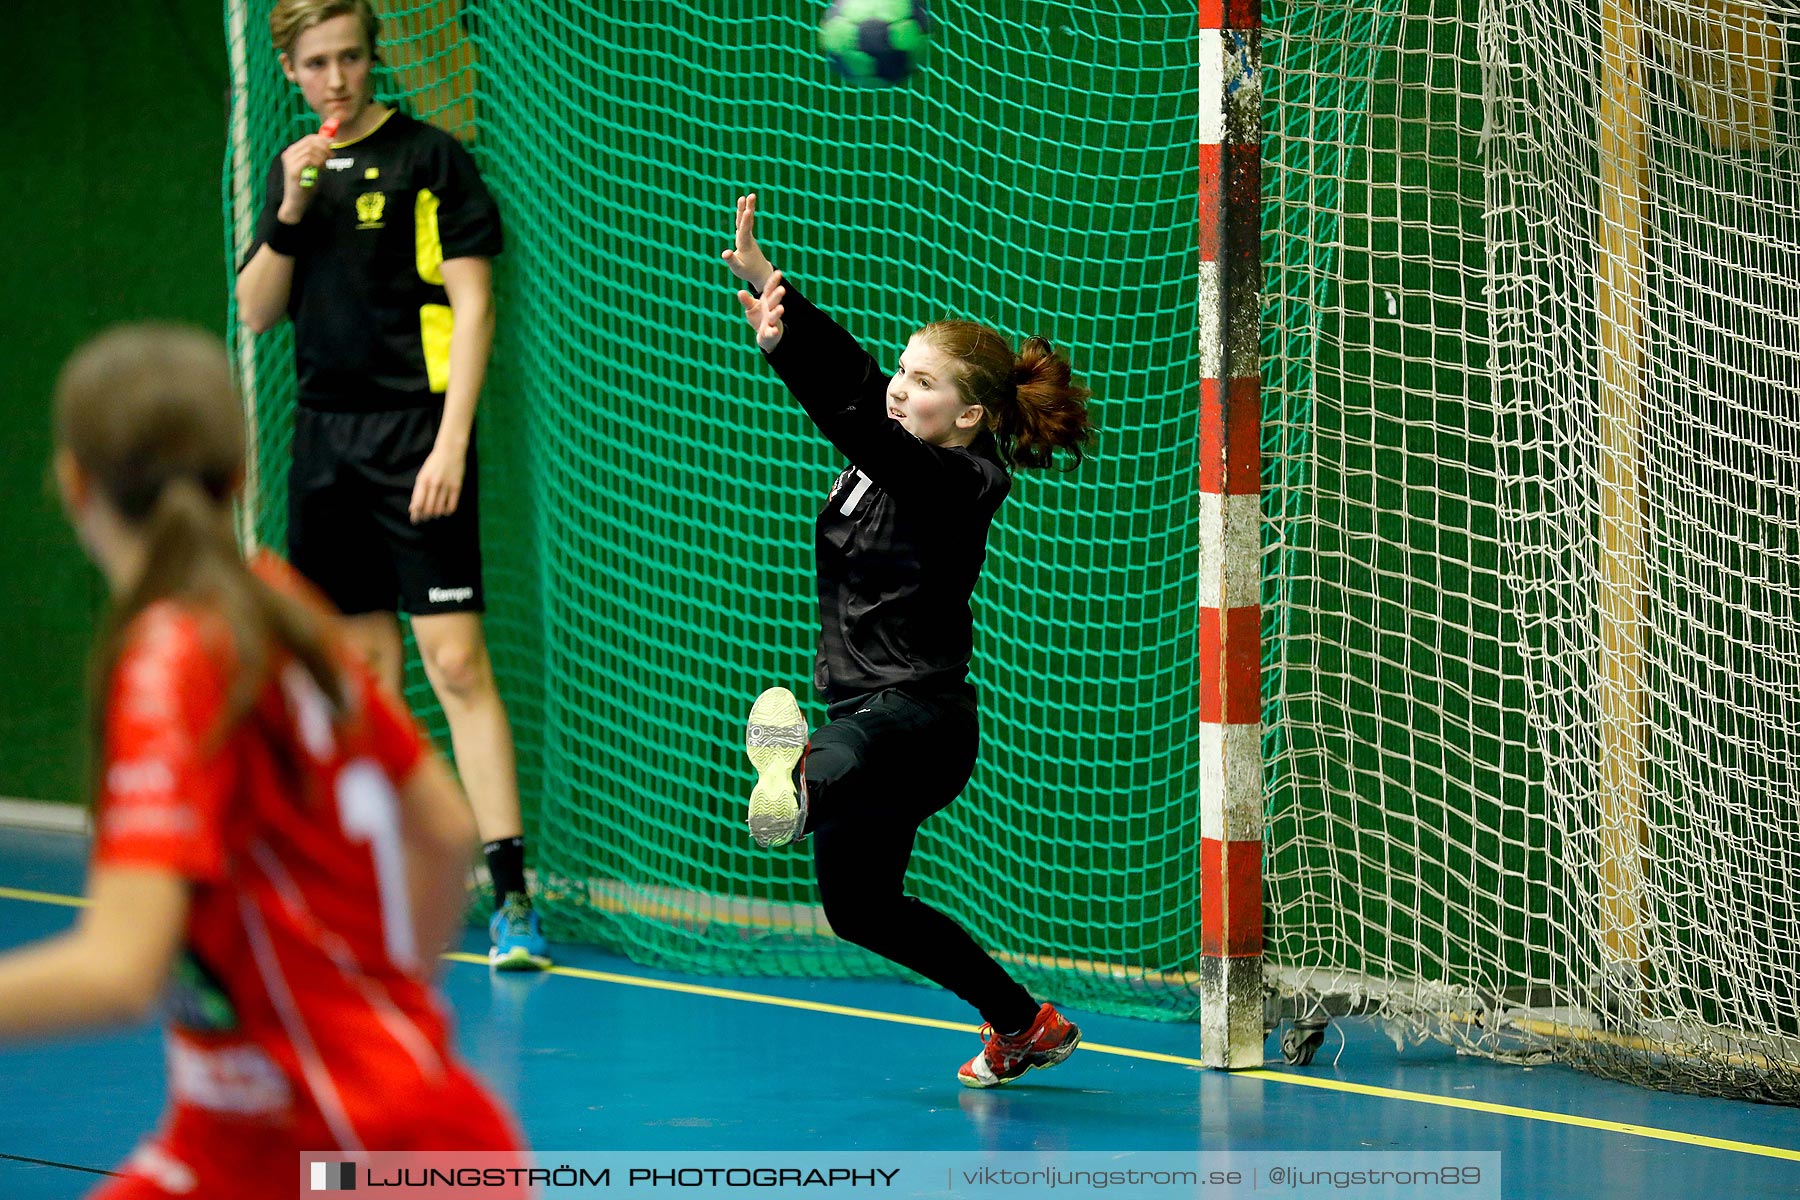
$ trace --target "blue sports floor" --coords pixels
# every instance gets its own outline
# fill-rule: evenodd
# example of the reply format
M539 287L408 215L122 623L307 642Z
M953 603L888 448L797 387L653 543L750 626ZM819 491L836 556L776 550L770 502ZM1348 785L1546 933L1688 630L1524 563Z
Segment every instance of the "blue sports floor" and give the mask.
M473 954L447 962L442 981L458 1014L464 1052L513 1105L538 1152L753 1150L1146 1150L1269 1151L1456 1150L1501 1152L1504 1196L1511 1198L1800 1198L1800 1110L1652 1092L1553 1067L1530 1069L1465 1058L1435 1046L1397 1051L1378 1030L1340 1021L1311 1067L1276 1069L1229 1075L1198 1069L1198 1028L1071 1013L1084 1029L1084 1046L1066 1064L995 1092L960 1087L954 1070L977 1049L972 1015L950 994L905 984L692 978L655 971L586 947L556 946L559 970L545 977L494 977ZM154 1029L0 1050L8 1102L0 1107L0 1200L58 1200L80 1196L154 1124L161 1102L161 1057ZM81 887L85 840L71 835L0 829L0 913L8 946L39 938L70 924ZM485 954L485 942L472 932L465 949Z

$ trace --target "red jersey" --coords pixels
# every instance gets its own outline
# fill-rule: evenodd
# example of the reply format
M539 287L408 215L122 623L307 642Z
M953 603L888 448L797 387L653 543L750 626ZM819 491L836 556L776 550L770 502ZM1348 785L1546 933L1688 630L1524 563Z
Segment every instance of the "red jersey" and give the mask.
M451 1052L449 1021L427 980L429 952L414 937L396 792L425 752L416 724L347 653L339 652L349 704L336 714L300 663L281 657L249 714L227 731L219 727L235 673L229 632L221 617L167 600L149 607L131 623L110 687L93 859L95 865L156 867L176 872L192 884L185 950L173 981L167 1042L171 1120L163 1148L189 1160L214 1141L320 1150L507 1149L519 1145L509 1123ZM266 558L255 566L265 580L296 597L307 590L280 564Z

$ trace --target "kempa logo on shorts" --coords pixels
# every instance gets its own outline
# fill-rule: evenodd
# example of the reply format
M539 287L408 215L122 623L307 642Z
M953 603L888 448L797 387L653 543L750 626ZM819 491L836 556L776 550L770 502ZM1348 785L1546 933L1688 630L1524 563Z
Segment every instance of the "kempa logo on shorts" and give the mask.
M352 1162L313 1162L310 1166L310 1191L357 1190L356 1165Z
M475 590L471 587L445 588L432 587L428 589L428 602L433 603L441 603L465 601L473 598Z

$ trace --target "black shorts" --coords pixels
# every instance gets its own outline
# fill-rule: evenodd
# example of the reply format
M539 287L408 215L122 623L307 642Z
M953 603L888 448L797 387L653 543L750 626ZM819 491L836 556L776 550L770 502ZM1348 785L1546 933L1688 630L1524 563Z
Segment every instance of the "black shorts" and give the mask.
M412 615L483 611L476 450L471 436L460 500L456 512L415 525L407 514L417 473L433 447L442 415L441 406L374 412L339 412L300 407L296 412L288 501L288 550L291 563L347 615L403 610Z

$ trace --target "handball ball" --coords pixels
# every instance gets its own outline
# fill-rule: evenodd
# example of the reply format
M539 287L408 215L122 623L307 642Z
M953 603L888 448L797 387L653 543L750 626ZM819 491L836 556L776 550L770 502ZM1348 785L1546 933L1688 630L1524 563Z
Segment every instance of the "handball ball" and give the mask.
M845 79L861 86L882 87L900 83L914 70L926 47L929 24L923 0L833 0L820 25L820 43L832 68Z

